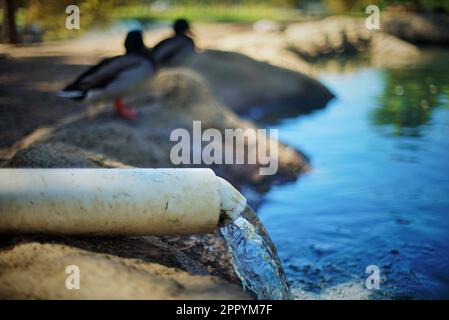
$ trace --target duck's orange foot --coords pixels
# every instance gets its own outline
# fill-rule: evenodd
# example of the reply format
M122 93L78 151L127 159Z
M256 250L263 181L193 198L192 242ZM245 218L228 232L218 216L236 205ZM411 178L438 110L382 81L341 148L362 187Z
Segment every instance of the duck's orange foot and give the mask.
M130 108L129 108L124 104L122 99L116 99L114 103L114 107L117 113L123 118L128 119L126 120L136 121L138 118L138 113L137 111Z

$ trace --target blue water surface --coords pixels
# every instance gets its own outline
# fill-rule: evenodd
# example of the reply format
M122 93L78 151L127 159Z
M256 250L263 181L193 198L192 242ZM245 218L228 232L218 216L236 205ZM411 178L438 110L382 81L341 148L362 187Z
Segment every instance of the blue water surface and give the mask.
M365 289L366 267L371 264L379 267L381 280L380 289L369 289L369 298L403 299L408 298L449 298L449 90L449 53L443 52L425 62L390 69L361 66L348 71L322 72L319 78L338 96L326 109L304 116L282 120L270 127L279 129L279 136L281 140L305 152L310 158L313 169L296 182L272 188L258 209L258 213L275 243L292 288L316 295L346 283L355 283Z

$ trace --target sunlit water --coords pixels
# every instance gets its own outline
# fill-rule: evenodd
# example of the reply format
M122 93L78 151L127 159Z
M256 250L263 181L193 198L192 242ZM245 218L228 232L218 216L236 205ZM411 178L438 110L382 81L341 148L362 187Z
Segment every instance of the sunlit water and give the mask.
M280 300L291 299L290 291L275 248L271 240L264 227L248 205L236 220L222 228L220 230L232 259L233 266L245 289L259 299Z
M310 115L284 120L270 126L278 129L281 140L302 150L310 157L313 170L295 183L274 187L266 196L257 211L277 247L289 281L298 298L321 298L449 298L449 64L449 52L432 56L432 62L388 70L362 66L346 72L323 72L319 78L339 96L327 108ZM379 290L365 288L365 280L369 274L365 273L367 265L379 266L381 281Z

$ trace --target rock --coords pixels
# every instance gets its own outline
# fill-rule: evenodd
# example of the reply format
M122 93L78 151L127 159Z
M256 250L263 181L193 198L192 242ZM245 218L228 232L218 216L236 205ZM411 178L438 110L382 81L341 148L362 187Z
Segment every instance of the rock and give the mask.
M296 24L292 24L287 28L286 33L287 40L291 48L299 55L307 60L314 60L325 57L331 57L342 54L368 54L375 65L380 66L401 64L405 61L410 62L410 59L416 59L420 53L417 47L392 35L389 35L383 32L374 30L369 30L365 27L363 19L336 16L324 19L320 21Z
M410 63L410 61L419 57L420 53L417 47L410 43L399 39L393 36L383 33L376 33L373 37L371 44L371 52L376 53L371 55L371 61L374 66L379 67L392 66L396 66Z
M18 168L93 168L97 167L112 168L123 168L130 167L120 162L110 160L103 155L85 151L79 148L61 143L57 142L56 143L40 144L33 145L28 148L20 150L16 153L12 160L7 163L7 167Z
M397 37L403 40L416 44L424 44L449 45L449 15L442 13L418 13L408 12L404 13L396 12L386 12L382 17L381 27L384 32Z
M213 43L213 47L222 51L231 51L240 53L262 62L268 63L275 66L305 74L313 77L315 74L313 67L302 58L289 50L283 33L261 33L250 31L246 31L233 34L232 33L224 37L220 38L220 41Z
M214 50L208 50L191 56L183 65L192 69L201 74L210 85L215 95L222 99L226 104L238 113L245 113L255 107L259 106L262 113L274 115L278 112L282 112L282 108L289 109L290 112L298 114L305 113L312 109L324 107L334 96L325 86L315 79L304 74L258 61L239 53Z
M336 16L323 19L324 20L301 23L295 23L288 26L285 32L286 40L289 48L307 60L312 60L326 56L332 56L344 53L347 54L353 54L367 51L369 47L369 43L371 39L372 33L365 28L363 19Z
M236 286L211 276L198 276L173 268L169 268L158 264L135 259L123 258L106 254L100 254L58 244L43 244L32 242L0 249L0 299L7 299L248 299L249 297ZM80 272L80 290L68 290L65 285L67 277L66 266L76 265Z
M282 25L279 23L273 20L265 19L261 19L263 20L256 21L253 25L253 29L255 32L266 33L273 33L282 31Z

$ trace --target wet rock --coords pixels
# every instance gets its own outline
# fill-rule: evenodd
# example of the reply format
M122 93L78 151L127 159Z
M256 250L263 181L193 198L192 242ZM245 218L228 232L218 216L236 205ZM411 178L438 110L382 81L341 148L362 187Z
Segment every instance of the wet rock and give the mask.
M56 244L43 244L35 242L31 242L0 250L0 298L5 299L215 299L248 299L249 297L236 286L225 282L214 277L193 275L174 268L169 268L159 264L105 254L95 253L64 245ZM76 265L80 271L80 290L67 290L65 285L67 277L66 268L70 265Z

